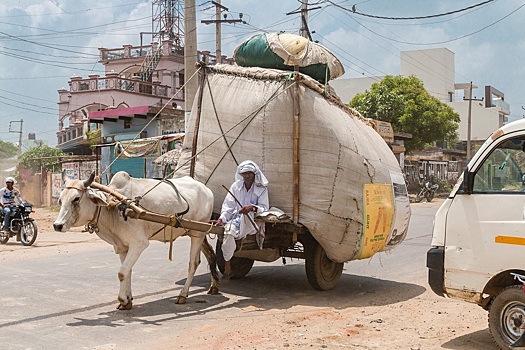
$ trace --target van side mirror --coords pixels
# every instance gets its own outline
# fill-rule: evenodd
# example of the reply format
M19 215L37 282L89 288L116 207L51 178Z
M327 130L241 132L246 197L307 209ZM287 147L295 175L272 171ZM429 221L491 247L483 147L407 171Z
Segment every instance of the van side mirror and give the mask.
M461 192L465 194L473 194L474 173L468 171L468 169L465 169L463 173L463 181L460 188Z

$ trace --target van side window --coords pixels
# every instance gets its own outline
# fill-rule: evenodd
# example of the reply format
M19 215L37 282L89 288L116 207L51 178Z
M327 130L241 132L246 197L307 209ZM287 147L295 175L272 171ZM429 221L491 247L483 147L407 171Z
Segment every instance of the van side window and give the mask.
M506 192L504 193L512 192L525 194L525 141L521 135L520 137L506 140L500 144L490 153L476 173L474 180L473 192L478 193L482 192L487 193L495 192L499 193Z

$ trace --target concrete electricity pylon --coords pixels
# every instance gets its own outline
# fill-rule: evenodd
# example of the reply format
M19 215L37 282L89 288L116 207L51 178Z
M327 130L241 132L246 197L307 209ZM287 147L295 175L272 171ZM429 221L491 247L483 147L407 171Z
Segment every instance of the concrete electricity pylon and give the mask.
M9 128L9 132L19 133L18 153L18 156L20 156L22 152L22 137L23 131L22 133L23 127L23 119L19 120L21 121L10 121ZM12 123L20 123L19 131L12 130Z
M471 80L469 87L468 85L469 97L467 98L463 97L463 101L464 100L469 102L468 108L467 127L467 161L470 161L472 155L471 142L471 132L472 126L471 128L472 121L471 123L472 107L472 101L483 101L483 98L480 99L476 98L472 98L472 92L474 88L478 87L474 85L473 84Z
M239 14L239 19L228 19L226 14L224 14L224 19L221 19L221 13L224 9L224 11L229 11L226 7L221 5L220 0L212 1L212 4L216 7L216 11L215 20L201 20L201 23L206 24L211 24L215 23L216 27L216 63L221 63L222 59L221 46L221 24L224 23L246 23L242 20L243 14Z
M311 33L308 27L308 12L314 10L322 8L321 6L310 8L308 8L308 0L303 0L305 1L301 1L301 9L299 10L286 13L286 15L288 15L300 13L301 15L301 22L300 35L303 37L307 38L311 41L313 41L311 35Z
M184 93L185 97L185 104L186 122L190 113L197 90L198 86L198 78L194 76L196 69L195 64L198 60L197 49L197 39L196 16L195 0L185 0L184 16L185 34L184 57L184 65L185 87Z

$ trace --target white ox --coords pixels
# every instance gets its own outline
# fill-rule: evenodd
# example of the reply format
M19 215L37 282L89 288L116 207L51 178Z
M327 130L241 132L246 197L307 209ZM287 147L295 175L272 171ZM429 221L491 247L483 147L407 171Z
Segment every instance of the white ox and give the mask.
M56 231L65 232L71 227L90 225L101 239L113 245L115 252L120 256L121 266L118 273L120 284L118 299L120 303L117 308L129 310L132 306L131 277L132 268L141 254L149 245L149 240L168 242L172 239L186 235L191 238L191 242L188 277L176 301L177 305L185 303L196 270L200 262L200 250L204 253L209 263L211 274L211 284L208 294L218 294L218 276L214 251L206 239L206 233L192 230L187 231L181 228L174 229L171 237L172 229L169 225L165 229L163 224L129 218L125 219L118 207L114 205L108 206L105 193L88 187L93 183L94 173L87 181L71 180L67 181L59 199L61 207L59 214L53 226ZM209 188L190 177L185 177L169 180L173 185L157 180L132 178L125 172L117 172L108 187L131 199L139 198L138 205L146 210L161 214L174 215L184 213L183 218L207 223L211 217L213 206L213 194Z

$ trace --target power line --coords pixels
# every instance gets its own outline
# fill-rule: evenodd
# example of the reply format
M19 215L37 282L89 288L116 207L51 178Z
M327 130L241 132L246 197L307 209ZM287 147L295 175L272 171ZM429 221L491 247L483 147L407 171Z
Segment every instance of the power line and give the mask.
M11 35L7 33L3 32L0 31L0 34L2 34L6 36L14 39L20 41L44 47L67 52L74 53L78 53L78 52L70 50L64 49L59 48L44 44L43 44L29 40L24 39L16 36ZM100 55L96 54L86 54L89 55L98 57Z
M382 22L383 25L390 26L402 27L411 26L411 27L415 25L424 26L444 23L449 22L460 19L462 17L472 14L472 13L483 9L490 4L486 4L476 8L469 11L464 12L458 15L451 18L433 21L417 22L395 22L397 21L391 22ZM378 21L371 19L366 18L362 18L361 21L378 24Z
M3 105L6 105L19 109L33 112L50 115L57 116L57 113L43 112L45 111L36 110L28 108L26 108L18 106L5 102L3 102Z
M426 72L432 76L446 83L449 82L438 72L437 72L431 67L419 61L409 62L401 56L400 59ZM391 50L384 46L379 44L377 41L373 40L362 34L356 31L356 33L371 41L375 44L381 47L385 50L393 54L397 55L398 53ZM368 29L350 15L342 11L352 20L364 28ZM378 71L384 75L388 75L386 73L382 72L378 69L373 67L366 63L365 64L373 69ZM435 96L436 95L442 96L446 99L447 95L440 93L433 92ZM423 51L421 51L422 53L438 63L435 59L428 55ZM386 43L391 46L395 49L400 51L398 48L388 42ZM346 22L341 21L341 23L346 26L352 29ZM336 20L340 21L338 18L327 12L331 16ZM449 68L445 66L446 69L451 69ZM427 91L432 92L432 91L427 89ZM413 57L408 57L411 59ZM355 69L351 69L355 71ZM334 45L333 43L330 44Z
M49 107L36 105L34 104L28 103L25 101L20 101L3 96L0 96L0 99L4 99L9 101L23 104L25 106L31 106L39 108L46 109L50 110L55 111L58 109Z
M420 46L425 45L425 46L430 45L435 45L448 43L462 39L476 34L500 22L519 10L525 6L525 4L523 4L508 14L494 22L478 30L458 37L451 39L437 42L417 43L398 40L388 37L387 37L375 32L361 24L364 28L375 34L385 39L404 44L416 45Z
M332 42L318 33L316 32L315 34L319 35L322 39L326 41L343 52L347 55L367 66L379 72L384 75L388 75L385 73L376 68L371 66L365 62L354 56ZM368 71L364 68L359 66L353 62L353 64L362 69L362 71L366 72L371 75L372 79L375 75ZM358 73L363 74L362 72L349 67L351 69Z
M352 5L352 9L348 9L335 3L331 0L327 0L327 2L343 10L359 15L367 17L379 19L398 20L415 20L433 18L440 17L462 12L468 10L472 9L476 7L484 5L495 0L489 0L464 8L444 13L424 16L404 17L394 17L380 16L368 14L357 11L356 5Z
M25 95L11 91L0 89L0 92L10 93L11 94L22 97L33 99L33 100L37 100L45 102L52 103L57 103L54 101L52 102L52 101L41 99L34 96L31 96Z
M434 68L429 66L422 62L414 61L418 63L417 64L409 62L402 57L400 57L402 61L404 61L412 65L425 71L436 78L448 84L448 81L443 78L440 73L435 70ZM417 50L420 52L431 60L447 69L447 70L451 70L451 68L443 64L421 50ZM364 28L370 30L365 26L351 16L347 14L352 20ZM387 42L391 46L398 50L395 46ZM381 26L383 25L379 23L375 23ZM412 59L412 57L406 56ZM388 50L393 53L395 52ZM397 36L394 32L393 34Z
M61 68L74 69L88 72L92 72L94 70L90 69L80 68L76 67L72 67L61 65L50 63L55 61L49 61L34 59L26 57L19 55L17 55L0 51L0 54L10 57L16 58L25 61L37 63L45 65L58 67ZM105 71L96 71L102 73ZM76 64L74 63L67 63L70 64ZM85 63L80 63L83 64L87 64Z
M66 12L65 14L69 15L73 15L81 13L86 13L92 11L104 10L112 8L127 7L133 6L136 5L144 4L144 2L136 2L134 3L128 3L123 5L119 5L100 7L96 7L92 8L82 9L75 11ZM44 13L40 14L30 14L8 15L4 15L0 16L0 18L8 18L25 17L29 17L52 16L57 16L57 13Z

